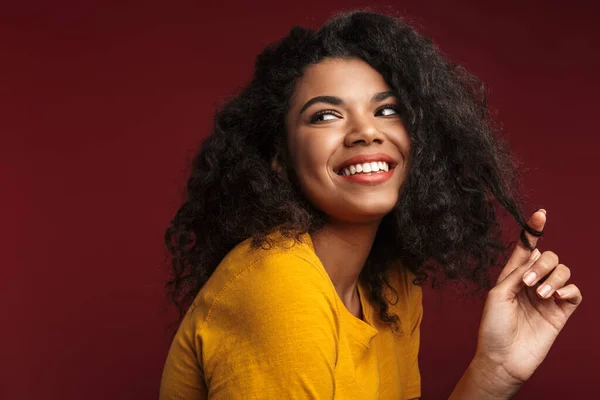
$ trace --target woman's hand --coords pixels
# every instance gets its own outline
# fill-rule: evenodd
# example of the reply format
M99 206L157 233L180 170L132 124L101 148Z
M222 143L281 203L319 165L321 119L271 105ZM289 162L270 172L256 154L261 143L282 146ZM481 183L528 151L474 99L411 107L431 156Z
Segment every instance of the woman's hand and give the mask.
M530 377L546 356L559 333L582 300L582 295L578 287L572 284L565 285L571 275L571 270L559 262L559 257L549 250L541 253L536 249L532 252L519 240L515 249L499 277L495 286L489 293L484 307L474 364L493 372L487 375L489 379L499 381L490 383L499 387L518 387ZM532 228L539 231L543 230L546 220L546 210L538 210L531 218L528 224ZM525 232L533 248L537 245L537 238Z

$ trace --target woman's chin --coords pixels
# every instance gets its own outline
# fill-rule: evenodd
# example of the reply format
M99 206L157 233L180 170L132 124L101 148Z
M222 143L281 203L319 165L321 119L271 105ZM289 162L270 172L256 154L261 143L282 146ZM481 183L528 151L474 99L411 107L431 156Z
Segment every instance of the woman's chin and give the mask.
M386 215L393 211L395 203L391 205L387 204L380 204L376 206L372 205L368 207L354 207L345 209L339 208L329 213L327 213L331 219L339 222L356 223L363 223L380 222L384 217Z

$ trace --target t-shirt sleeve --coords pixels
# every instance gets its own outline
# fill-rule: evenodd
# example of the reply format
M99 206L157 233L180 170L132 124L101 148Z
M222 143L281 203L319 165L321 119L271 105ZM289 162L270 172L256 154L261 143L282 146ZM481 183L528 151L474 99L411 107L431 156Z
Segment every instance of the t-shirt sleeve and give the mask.
M318 267L294 255L285 253L267 256L243 271L229 283L215 301L204 324L198 330L198 343L202 350L198 360L203 367L208 390L208 398L213 400L238 399L332 399L334 392L334 378L339 330L339 320L331 282Z
M405 278L404 282L407 295L407 301L410 318L410 322L404 323L405 334L407 335L406 356L405 360L406 364L406 375L404 397L406 399L412 399L421 397L421 380L418 362L418 358L420 343L420 327L423 315L422 292L422 288L412 283L414 276L411 272L405 271Z

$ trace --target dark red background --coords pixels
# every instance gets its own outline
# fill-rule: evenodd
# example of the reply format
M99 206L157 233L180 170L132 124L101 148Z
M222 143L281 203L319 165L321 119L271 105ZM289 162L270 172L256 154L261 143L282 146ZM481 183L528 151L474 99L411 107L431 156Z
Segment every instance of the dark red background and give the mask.
M407 16L448 54L480 77L490 86L490 99L516 152L528 169L524 183L529 197L528 214L541 206L549 210L546 234L539 244L542 250L553 249L573 271L572 281L578 284L586 299L561 334L544 363L516 397L522 399L592 398L600 359L597 288L598 169L598 102L600 59L597 51L600 35L597 21L598 9L579 1L550 2L528 1L483 2L419 0L397 2L305 1L299 3L220 1L210 7L199 1L131 2L15 2L0 8L0 156L2 243L2 270L0 291L2 307L0 397L6 399L156 399L168 342L166 325L174 315L167 311L162 286L166 278L162 234L180 201L188 159L209 129L214 106L249 80L254 56L269 42L287 33L292 24L319 26L333 11L371 5L390 6ZM482 303L476 300L462 301L426 288L421 357L424 399L446 398L473 355Z

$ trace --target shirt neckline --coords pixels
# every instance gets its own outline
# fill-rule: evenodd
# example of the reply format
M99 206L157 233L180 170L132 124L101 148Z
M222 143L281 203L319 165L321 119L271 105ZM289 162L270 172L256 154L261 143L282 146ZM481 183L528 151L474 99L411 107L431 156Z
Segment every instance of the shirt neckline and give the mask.
M357 285L362 311L362 319L358 318L348 310L342 300L334 288L335 297L340 307L342 315L358 329L364 333L361 336L366 345L379 331L373 326L372 313L372 309L367 297L366 289L359 278ZM317 255L314 246L311 235L307 233L303 236L319 264L319 266L324 272L332 286L334 285Z

